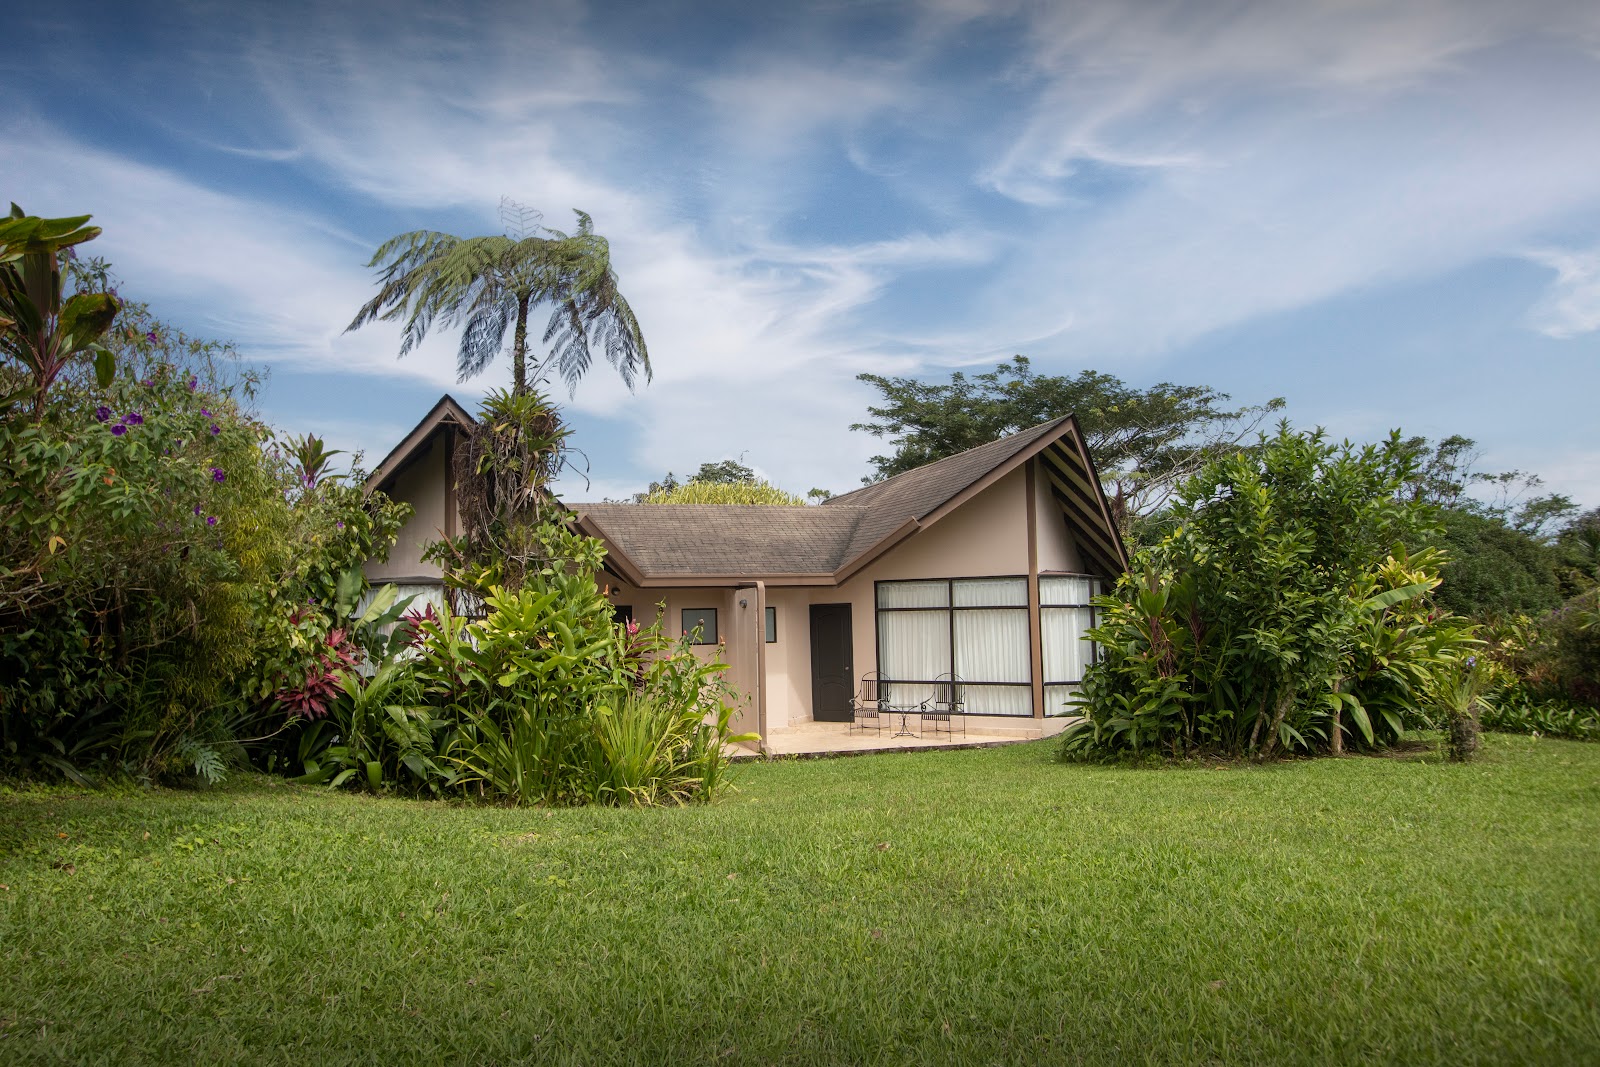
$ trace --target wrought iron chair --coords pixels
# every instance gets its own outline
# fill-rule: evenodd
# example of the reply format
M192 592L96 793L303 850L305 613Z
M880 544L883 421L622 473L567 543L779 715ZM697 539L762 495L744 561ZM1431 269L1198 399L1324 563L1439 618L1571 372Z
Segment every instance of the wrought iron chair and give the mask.
M873 671L862 676L859 689L851 700L852 720L846 731L874 729L881 733L885 706L884 682L879 672Z
M966 737L963 689L963 683L958 676L947 673L935 678L933 695L921 715L924 730L931 728L936 737L942 721L947 736L952 736L953 722L959 718L963 727L963 737Z

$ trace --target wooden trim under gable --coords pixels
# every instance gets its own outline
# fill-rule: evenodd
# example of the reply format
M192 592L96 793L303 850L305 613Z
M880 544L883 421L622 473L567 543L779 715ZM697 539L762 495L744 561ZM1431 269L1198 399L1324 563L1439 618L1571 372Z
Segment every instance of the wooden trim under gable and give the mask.
M405 467L439 427L448 422L465 428L475 425L476 421L469 412L446 393L406 436L378 465L367 478L364 487L367 492L373 492L396 475Z

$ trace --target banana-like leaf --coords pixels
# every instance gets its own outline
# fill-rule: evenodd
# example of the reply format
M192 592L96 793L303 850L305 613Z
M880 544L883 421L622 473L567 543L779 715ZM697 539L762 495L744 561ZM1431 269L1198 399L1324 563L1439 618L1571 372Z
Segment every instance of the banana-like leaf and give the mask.
M72 349L76 351L87 348L109 329L119 311L119 301L108 293L80 293L70 298L61 309L58 328L61 335L72 337Z
M335 604L339 617L346 617L353 613L361 594L363 579L362 570L358 565L347 570L340 575L336 585Z
M1412 599L1429 591L1438 583L1430 582L1411 584L1386 591L1361 602L1360 607L1363 612L1375 613L1406 600Z
M1351 716L1361 731L1364 738L1369 745L1374 743L1374 736L1371 722L1365 707L1358 701L1353 699L1348 701L1351 711Z

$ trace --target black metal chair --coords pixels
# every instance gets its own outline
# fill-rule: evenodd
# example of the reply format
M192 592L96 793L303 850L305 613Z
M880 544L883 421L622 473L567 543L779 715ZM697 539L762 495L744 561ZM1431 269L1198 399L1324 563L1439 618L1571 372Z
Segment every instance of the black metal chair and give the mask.
M851 700L852 720L846 731L874 729L881 733L885 706L884 683L879 672L873 671L862 676L860 687Z
M936 737L939 731L939 724L943 722L945 735L953 736L953 722L957 719L961 720L965 737L965 719L963 695L963 684L960 677L947 673L935 678L933 695L921 715L924 731L931 729Z

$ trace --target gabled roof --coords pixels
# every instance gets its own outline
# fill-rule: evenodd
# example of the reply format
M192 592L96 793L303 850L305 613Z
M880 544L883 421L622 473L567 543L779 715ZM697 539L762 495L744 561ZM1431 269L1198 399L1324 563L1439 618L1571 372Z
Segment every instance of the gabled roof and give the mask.
M832 499L822 506L569 504L580 529L605 541L618 574L634 585L724 584L755 579L784 579L793 584L834 584L844 580L912 533L928 527L1036 456L1041 457L1049 489L1070 518L1084 552L1109 576L1126 568L1128 558L1073 416L1068 415Z
M441 428L451 425L467 428L476 425L476 421L470 413L449 394L445 394L423 418L382 461L366 479L365 488L369 491L382 488L412 460Z

